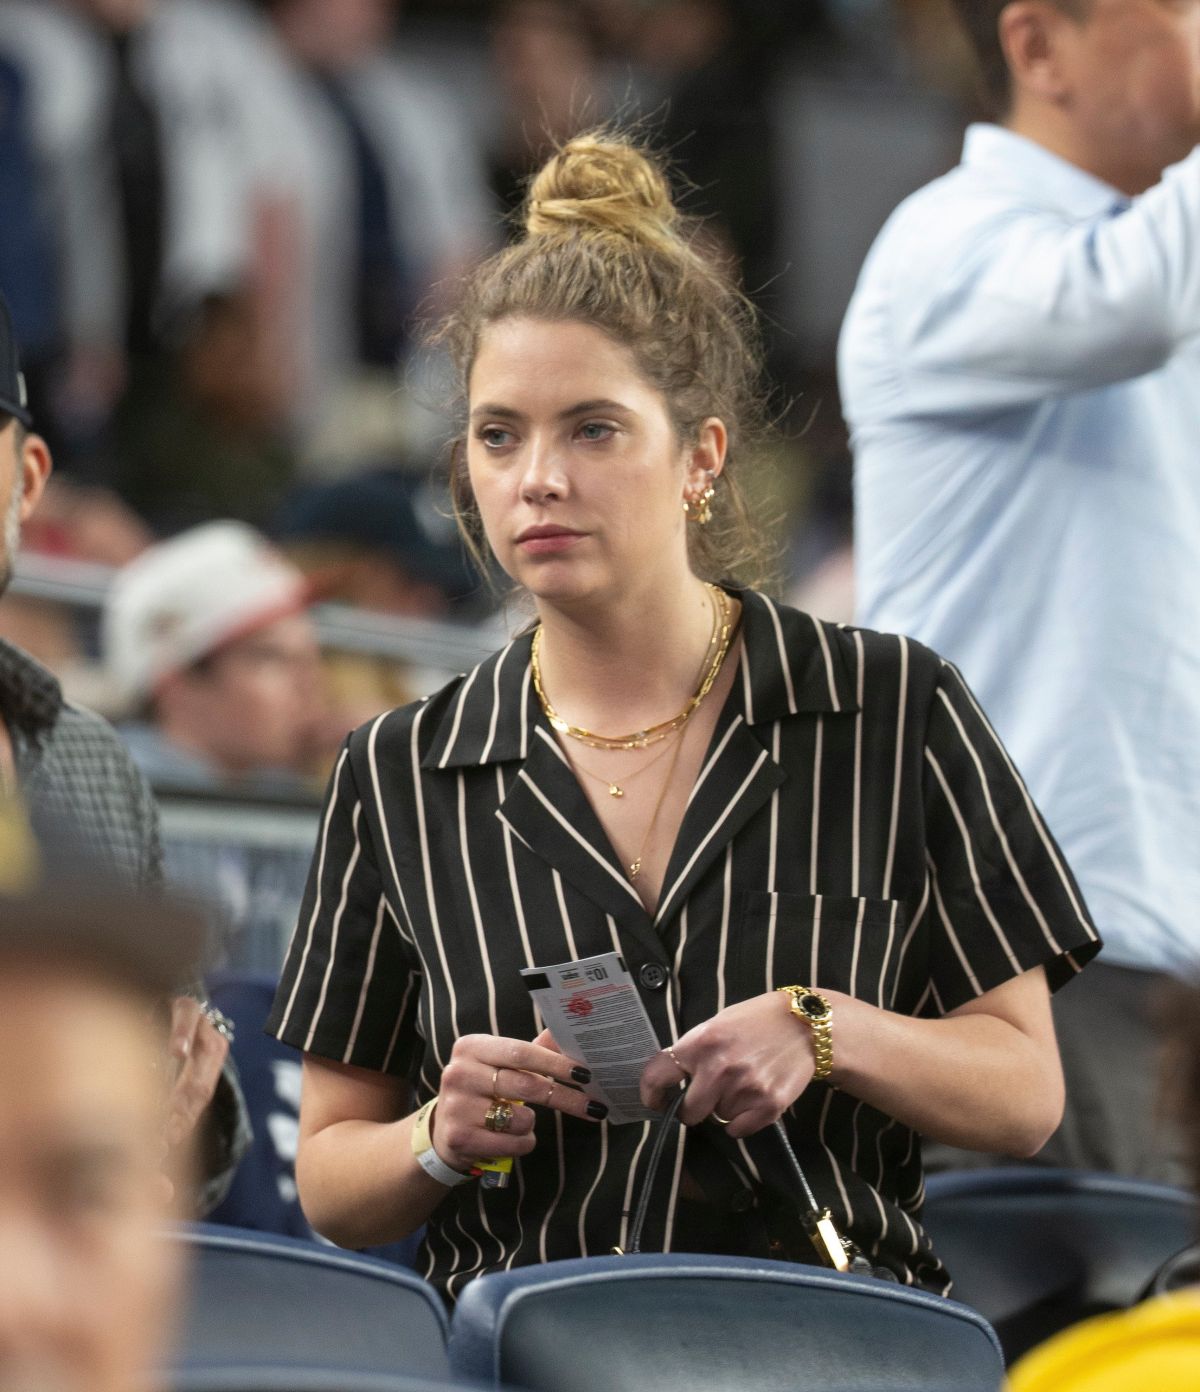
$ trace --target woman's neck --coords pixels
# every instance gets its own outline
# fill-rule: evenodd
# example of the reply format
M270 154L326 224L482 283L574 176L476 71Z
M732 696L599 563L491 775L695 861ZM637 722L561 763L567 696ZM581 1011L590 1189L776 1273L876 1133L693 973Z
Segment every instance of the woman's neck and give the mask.
M675 715L696 689L714 632L714 598L705 585L690 573L677 588L630 595L617 604L570 609L538 605L543 632L540 644L540 663L544 692L558 714L569 722L607 735L650 726Z

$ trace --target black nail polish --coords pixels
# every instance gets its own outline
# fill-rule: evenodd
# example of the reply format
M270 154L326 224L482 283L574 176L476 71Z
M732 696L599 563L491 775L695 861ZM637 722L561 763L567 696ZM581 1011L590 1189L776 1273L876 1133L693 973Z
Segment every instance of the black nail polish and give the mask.
M574 1082L581 1084L586 1084L591 1082L592 1076L591 1070L585 1067L577 1066L571 1069L571 1077Z
M589 1117L598 1120L602 1120L608 1115L609 1109L605 1104L594 1101L589 1101L586 1110Z

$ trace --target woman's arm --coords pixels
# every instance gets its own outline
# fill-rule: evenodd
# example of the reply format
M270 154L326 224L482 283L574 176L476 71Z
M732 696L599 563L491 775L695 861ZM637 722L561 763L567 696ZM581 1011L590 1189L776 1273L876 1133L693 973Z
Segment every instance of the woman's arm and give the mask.
M833 1085L927 1136L952 1145L1022 1156L1033 1155L1049 1137L1062 1115L1064 1090L1044 971L1035 967L938 1019L911 1018L814 985L832 1003ZM751 1135L776 1120L809 1085L815 1066L811 1030L791 1014L787 995L775 992L734 1005L686 1034L673 1047L674 1056L693 1079L680 1116L692 1125L715 1113L729 1121L733 1137ZM641 1090L648 1105L659 1106L679 1079L680 1070L665 1051L647 1065Z
M355 1248L397 1241L420 1227L450 1191L423 1171L412 1151L413 1114L408 1084L392 1076L307 1055L305 1059L296 1174L302 1204L311 1226L339 1245ZM432 1145L445 1164L465 1174L476 1157L525 1156L536 1147L532 1106L515 1107L510 1129L500 1134L487 1130L483 1120L495 1096L548 1107L582 1119L601 1120L608 1109L588 1099L575 1085L591 1080L586 1069L561 1054L533 1043L477 1034L458 1039L443 1074L431 1131Z

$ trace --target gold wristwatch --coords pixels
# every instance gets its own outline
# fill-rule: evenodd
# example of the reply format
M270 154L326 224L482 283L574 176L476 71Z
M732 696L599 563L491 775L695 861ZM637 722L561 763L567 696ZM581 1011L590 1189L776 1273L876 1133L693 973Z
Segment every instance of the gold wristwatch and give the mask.
M832 1008L827 998L809 986L791 985L776 988L788 995L791 1012L808 1026L811 1031L815 1061L814 1080L827 1080L833 1069Z

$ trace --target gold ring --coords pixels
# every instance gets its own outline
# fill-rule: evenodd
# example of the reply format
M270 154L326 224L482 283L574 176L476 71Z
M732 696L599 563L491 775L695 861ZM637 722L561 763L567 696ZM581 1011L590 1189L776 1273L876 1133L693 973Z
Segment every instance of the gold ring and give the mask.
M723 1118L714 1111L710 1115L712 1120L723 1126L726 1126L730 1124L731 1119Z
M509 1102L501 1098L494 1098L485 1115L484 1122L485 1128L492 1132L499 1133L508 1131L514 1116L514 1108Z
M494 1096L499 1096L498 1079L501 1069L497 1066L493 1071L491 1083L491 1091Z
M678 1059L672 1046L668 1046L665 1050L671 1060L684 1076L686 1078L690 1078L690 1073L683 1066Z

